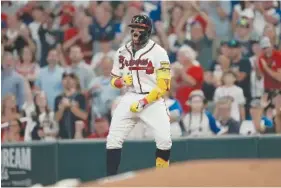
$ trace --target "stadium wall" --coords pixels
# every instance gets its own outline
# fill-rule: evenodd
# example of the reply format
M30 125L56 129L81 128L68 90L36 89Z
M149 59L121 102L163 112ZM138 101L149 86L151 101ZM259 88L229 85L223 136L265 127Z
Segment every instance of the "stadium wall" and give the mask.
M104 177L106 173L105 170L106 161L105 156L105 142L93 140L64 140L55 142L27 142L15 144L2 144L1 147L1 182L3 187L16 187L29 186L38 183L45 185L52 184L62 179L71 178L79 178L83 181L93 180L99 178ZM267 136L249 136L245 137L237 136L232 136L205 138L183 138L174 140L171 155L171 163L179 161L207 159L252 158L281 158L281 135L269 135ZM120 172L135 170L152 167L154 166L154 161L155 145L153 141L149 140L142 140L140 141L128 141L124 143Z

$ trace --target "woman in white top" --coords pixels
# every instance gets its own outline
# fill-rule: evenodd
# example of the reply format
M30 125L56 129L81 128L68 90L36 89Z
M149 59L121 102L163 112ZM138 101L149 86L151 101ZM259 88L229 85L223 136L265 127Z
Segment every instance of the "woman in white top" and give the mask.
M212 114L206 111L205 108L206 99L202 91L200 90L194 90L190 95L188 101L187 101L190 106L190 112L184 116L182 120L185 130L186 134L184 135L193 136L210 136L216 134L217 134L221 131L216 124L216 121Z
M225 72L222 77L222 81L223 85L219 87L215 90L214 98L214 102L217 102L219 99L224 98L228 98L232 101L231 116L231 117L237 121L241 121L245 119L245 110L244 106L245 102L245 98L243 92L243 91L240 87L235 85L236 77L234 73L230 71L226 72Z
M35 140L46 140L50 141L52 140L56 140L59 129L57 122L55 121L54 112L53 112L49 110L46 96L44 92L41 92L37 94L36 95L34 100L35 104L35 110L33 120L35 123L35 125L31 133L32 139Z

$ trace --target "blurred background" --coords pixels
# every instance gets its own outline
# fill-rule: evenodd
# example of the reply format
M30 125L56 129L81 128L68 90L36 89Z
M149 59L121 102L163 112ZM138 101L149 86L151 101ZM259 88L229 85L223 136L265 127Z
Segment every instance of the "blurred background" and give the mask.
M203 136L233 134L247 135L254 134L281 133L281 110L280 77L260 73L280 67L280 18L281 14L280 1L214 1L210 2L148 1L112 1L1 1L1 82L1 102L2 143L41 140L96 138L103 138L107 136L111 115L124 92L110 87L110 75L115 51L131 39L127 25L135 14L148 14L153 22L153 33L151 38L168 51L173 73L172 89L166 97L171 117L172 137L191 136ZM129 136L132 139L152 138L151 129L143 125L138 125Z
M110 86L110 75L116 50L130 40L130 31L127 25L135 14L148 14L153 22L152 39L166 49L170 58L172 75L171 91L164 97L170 114L173 143L171 162L195 159L218 158L280 158L281 128L281 78L280 74L281 62L280 42L281 38L281 16L280 1L150 1L8 1L1 1L1 155L1 182L3 186L29 186L35 183L50 184L65 178L79 178L85 181L105 177L105 153L104 140L107 136L112 115L120 99L126 90L117 90ZM139 122L128 136L131 141L124 143L125 148L120 170L122 172L155 166L153 136L151 128Z

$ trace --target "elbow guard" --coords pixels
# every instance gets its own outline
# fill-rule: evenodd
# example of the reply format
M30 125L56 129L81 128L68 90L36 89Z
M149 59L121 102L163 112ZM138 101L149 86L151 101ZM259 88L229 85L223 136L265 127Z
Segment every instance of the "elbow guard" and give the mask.
M123 81L121 77L112 77L111 82L112 87L116 88L120 88L119 89L123 87Z
M145 97L148 102L149 103L153 102L157 100L163 96L164 96L166 92L170 90L170 84L171 78L170 69L168 68L163 68L156 71L157 77L157 87L155 88Z

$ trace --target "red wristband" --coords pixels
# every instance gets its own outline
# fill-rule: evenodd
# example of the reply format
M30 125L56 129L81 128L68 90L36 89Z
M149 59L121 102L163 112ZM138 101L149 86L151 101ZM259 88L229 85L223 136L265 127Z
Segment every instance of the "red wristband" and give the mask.
M145 105L149 104L148 103L148 100L145 98L142 99L142 100Z
M116 79L114 83L115 87L120 88L124 87L123 86L123 82L122 78L117 78L119 79Z

